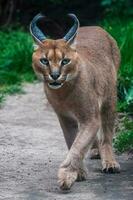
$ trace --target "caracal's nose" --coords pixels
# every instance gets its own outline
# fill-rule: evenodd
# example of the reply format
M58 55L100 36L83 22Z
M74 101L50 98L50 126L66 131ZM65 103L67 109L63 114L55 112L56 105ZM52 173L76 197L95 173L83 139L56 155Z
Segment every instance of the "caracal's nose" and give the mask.
M52 71L51 76L53 79L53 80L57 80L59 78L60 74L59 72L53 72Z

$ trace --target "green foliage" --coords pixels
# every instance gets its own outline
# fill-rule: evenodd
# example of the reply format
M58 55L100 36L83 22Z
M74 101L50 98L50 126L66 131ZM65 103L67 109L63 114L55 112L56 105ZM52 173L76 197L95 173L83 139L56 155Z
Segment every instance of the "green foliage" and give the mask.
M4 101L5 97L3 94L0 94L0 106L3 101Z
M17 84L13 85L10 85L3 88L1 89L3 90L0 89L1 94L6 95L4 94L8 94L12 95L17 93L22 94L20 93L24 93L22 89L21 85Z
M125 17L129 17L133 16L133 4L132 0L102 0L101 2L101 6L104 7L105 11L105 13L106 17L110 17L108 18L114 17L112 18L120 17L124 18Z
M122 152L127 151L133 149L133 122L130 118L129 120L128 117L124 117L121 122L119 126L120 126L118 133L116 136L115 140L114 141L114 147L118 150L116 151Z
M118 107L118 111L125 111L130 113L133 114L133 58L132 54L133 44L133 22L129 20L123 21L116 19L118 20L104 20L103 26L117 41L120 48L121 54L121 66L119 70L118 79L118 94L119 100Z
M1 32L0 33L0 41L2 41L2 43L0 47L0 51L3 53L0 56L0 70L5 72L5 71L10 73L15 72L20 74L21 77L21 74L27 72L32 71L31 66L32 47L32 41L30 35L20 30L17 31Z
M116 138L115 140L114 147L120 152L128 151L129 150L133 149L133 132L131 131L129 131L125 130L124 132L120 132Z
M33 81L35 78L31 65L32 51L32 40L29 34L20 29L18 30L12 30L0 31L0 39L1 43L0 48L0 95L0 101L4 100L3 96L5 96L4 94L10 93L11 94L22 91L21 90L21 82L24 81Z

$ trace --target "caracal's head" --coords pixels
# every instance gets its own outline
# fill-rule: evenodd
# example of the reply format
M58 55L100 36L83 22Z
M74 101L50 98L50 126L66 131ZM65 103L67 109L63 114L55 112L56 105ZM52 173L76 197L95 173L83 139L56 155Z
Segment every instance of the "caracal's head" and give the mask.
M74 24L67 34L61 39L56 40L48 39L37 26L37 21L42 18L44 18L44 16L39 14L39 15L35 16L31 23L30 28L31 33L36 43L35 48L33 55L33 67L36 73L40 75L44 78L43 79L48 87L54 89L58 89L62 87L65 83L70 81L74 79L76 76L78 72L78 63L77 65L78 59L78 55L76 51L75 42L75 38L79 26L79 22L76 16L72 14L68 14L74 19Z

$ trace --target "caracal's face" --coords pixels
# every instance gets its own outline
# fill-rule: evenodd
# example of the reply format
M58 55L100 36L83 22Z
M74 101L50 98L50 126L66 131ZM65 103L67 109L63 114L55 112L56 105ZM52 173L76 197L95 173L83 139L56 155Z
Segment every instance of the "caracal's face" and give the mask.
M73 48L63 40L50 40L48 39L44 41L42 45L38 46L38 47L33 54L33 56L34 70L42 75L47 86L52 89L58 89L62 87L66 82L71 81L75 77L77 73L77 69L78 55L75 49Z

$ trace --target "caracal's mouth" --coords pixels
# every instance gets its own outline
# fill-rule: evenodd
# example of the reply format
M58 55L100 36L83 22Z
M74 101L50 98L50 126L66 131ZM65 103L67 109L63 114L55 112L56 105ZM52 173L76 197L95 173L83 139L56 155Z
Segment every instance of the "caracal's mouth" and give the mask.
M53 83L48 83L48 86L52 89L58 89L62 87L64 83L52 82Z

